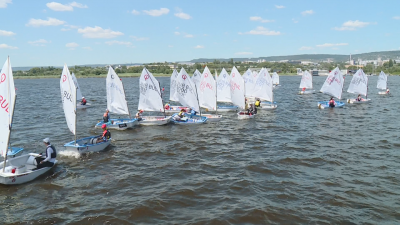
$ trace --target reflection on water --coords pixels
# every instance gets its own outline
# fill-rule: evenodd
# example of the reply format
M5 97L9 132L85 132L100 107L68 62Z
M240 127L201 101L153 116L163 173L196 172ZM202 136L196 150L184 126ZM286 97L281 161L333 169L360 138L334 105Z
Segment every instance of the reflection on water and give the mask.
M317 109L317 101L329 99L326 95L319 93L312 95L297 95L301 76L281 76L281 86L273 94L279 105L275 111L260 111L255 120L239 121L235 113L225 113L223 121L199 126L181 126L139 127L126 131L112 131L114 143L103 152L86 155L80 158L59 154L60 163L53 173L27 184L12 187L0 186L0 215L3 224L48 224L52 223L85 224L202 224L396 224L399 220L399 151L398 92L393 89L391 96L378 96L376 88L377 77L370 77L369 96L373 101L368 105L348 105L340 109ZM61 104L58 79L41 79L37 80L15 80L18 96L11 140L13 146L23 146L27 152L43 152L44 147L41 141L44 137L49 137L58 150L62 150L62 145L74 138L67 128ZM78 80L83 94L94 107L78 111L78 138L101 133L94 127L106 108L105 79L86 78ZM127 99L132 114L137 110L138 96L138 78L123 78ZM159 78L161 87L165 86L167 100L169 87L169 78ZM314 77L314 86L318 91L326 77ZM389 77L389 86L396 86L400 81L399 77ZM355 97L346 92L344 98ZM345 91L350 82L346 78Z

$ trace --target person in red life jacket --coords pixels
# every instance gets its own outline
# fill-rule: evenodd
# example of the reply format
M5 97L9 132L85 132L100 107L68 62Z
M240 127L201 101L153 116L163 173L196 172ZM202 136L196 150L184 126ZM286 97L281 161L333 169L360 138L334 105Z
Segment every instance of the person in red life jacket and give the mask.
M84 96L83 98L82 96L81 105L86 105L87 102Z
M101 136L97 139L97 143L108 141L111 137L111 133L110 132L107 128L107 126L108 125L104 124L102 126L103 131L102 136Z
M302 90L304 93L306 89L306 87L303 87Z
M50 142L49 138L46 138L42 140L46 146L46 155L45 153L46 158L40 157L36 157L37 167L36 169L40 169L46 167L51 167L54 165L56 158L57 155L55 147L50 144ZM39 155L41 156L44 154L42 153Z
M329 102L329 107L335 107L336 106L336 102L334 100L332 96Z
M389 94L389 89L387 89L386 92L386 94Z
M103 115L103 122L106 123L110 122L109 110L107 108L106 111Z
M164 107L166 111L167 110L170 110L170 104L168 103L166 103Z
M141 109L136 113L135 118L139 121L143 120L142 119L142 113L145 112Z
M165 91L164 86L161 90L161 97L163 97L164 91Z

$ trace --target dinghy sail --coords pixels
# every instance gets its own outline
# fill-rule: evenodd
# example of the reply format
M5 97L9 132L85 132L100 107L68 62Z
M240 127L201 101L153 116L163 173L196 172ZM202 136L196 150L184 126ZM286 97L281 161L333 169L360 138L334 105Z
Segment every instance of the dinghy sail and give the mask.
M389 90L387 86L387 82L388 78L386 74L382 71L381 71L378 78L377 85L377 89L385 90L386 91L381 91L377 93L381 95L384 94L388 94L389 92Z
M279 76L275 71L272 76L272 79L273 85L277 86L278 84L279 86Z
M178 96L177 90L176 79L178 75L178 73L176 69L175 68L171 76L170 83L170 101L178 102L179 101Z
M366 97L366 99L360 98L352 99L348 99L347 102L350 103L358 103L356 104L362 103L366 103L371 101L372 100L367 98L368 86L368 78L361 68L353 75L353 77L350 83L349 87L347 91L349 93L358 94L362 95Z
M83 97L81 91L79 84L76 77L75 76L73 72L72 75L72 79L74 83L76 88L77 88L77 99L75 100L80 101L81 101ZM86 105L80 105L82 104L78 103L77 106L78 109L82 109L91 107L91 104L89 103L84 104Z
M312 75L306 70L305 72L304 70L302 77L299 88L303 89L298 93L301 94L310 94L315 93L315 90L313 90Z
M331 71L320 90L321 92L329 95L336 98L341 99L344 82L344 78L339 68L337 67L332 71ZM318 102L318 107L322 109L325 108L330 107L329 105L329 101L322 101ZM336 102L336 106L334 107L343 107L345 103L338 101L340 102Z

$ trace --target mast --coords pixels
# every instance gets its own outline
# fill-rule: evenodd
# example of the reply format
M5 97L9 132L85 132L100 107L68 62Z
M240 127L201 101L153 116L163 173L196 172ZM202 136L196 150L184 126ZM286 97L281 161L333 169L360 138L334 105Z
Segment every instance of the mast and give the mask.
M122 80L123 79L120 79L121 81L122 86L125 98L125 100L127 107L129 115L129 119L131 119L131 115L128 104L126 100L126 96L124 86Z
M215 90L216 96L216 116L217 114L217 108L218 110L217 101L217 89L218 91L217 84L217 71L215 68L215 73L216 73L215 77L215 81L216 87L215 85L216 90L215 88L216 92Z
M7 142L4 159L3 168L3 173L5 172L5 168L7 160L8 151L8 147L10 142L10 138L12 126L12 122L14 114L14 108L16 100L16 95L15 93L14 102L12 115L13 116L9 117L9 136ZM9 55L7 60L8 62L7 70L8 76L8 99L10 99L10 80L12 79L9 79L10 71L10 64Z
M77 102L76 104L77 98L77 88L75 85L75 98L73 102L75 105L75 111L74 109L75 117L75 146L77 143Z
M201 108L199 102L197 88L196 84L194 82L195 87L196 95L198 103L200 115L201 118Z

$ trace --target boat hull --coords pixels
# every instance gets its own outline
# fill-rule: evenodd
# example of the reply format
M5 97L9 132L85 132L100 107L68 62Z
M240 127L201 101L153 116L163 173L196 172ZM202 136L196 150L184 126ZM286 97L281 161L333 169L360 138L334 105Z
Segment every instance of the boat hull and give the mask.
M20 152L23 151L23 148L19 147L11 147L11 150L9 147L7 154L7 156L14 156Z
M77 105L77 109L84 109L92 107L93 106L89 103L85 104L87 105L81 105L79 102Z
M0 184L7 185L13 185L26 183L31 181L44 174L54 168L57 163L57 159L52 167L46 167L36 170L31 170L36 168L36 162L34 158L39 156L39 154L31 153L13 158L7 159L6 164L6 170L3 174L3 169L4 162L0 163L1 170L0 171ZM7 170L11 168L17 168L14 173Z
M108 129L121 130L125 130L134 126L138 124L138 123L137 119L111 119L111 122L106 123ZM95 125L95 128L101 128L101 127L104 123L105 122L100 122Z
M221 121L223 117L222 115L210 114L201 114L202 117L206 117L208 122L216 122ZM200 116L201 115L196 115L194 116L189 116L192 118L198 118L199 120Z
M277 108L277 105L275 101L274 103L268 102L261 102L260 107L256 108L258 109L265 110L273 110Z
M345 104L346 103L338 101L337 100L336 105L335 107L330 107L329 105L329 101L322 101L318 102L318 108L322 109L327 108L340 108L344 106Z
M163 117L165 116L146 116L141 118L143 119L140 121L139 122L140 125L150 126L151 125L163 125L168 124L171 120L171 116Z
M377 93L380 95L385 95L390 94L385 91L381 91Z
M363 104L370 103L371 101L371 99L363 99L360 101L355 100L357 99L347 99L347 103L354 104Z
M315 90L307 90L303 91L299 91L299 93L297 94L302 95L311 94L315 94Z
M165 113L169 115L171 115L175 113L178 113L182 110L180 109L185 109L186 112L190 111L190 108L189 107L179 106L170 106L170 108L169 109L165 109Z
M232 111L234 112L238 111L238 106L217 106L217 110L218 112L228 112ZM208 109L206 109L206 111L213 112L213 111L215 112L216 110Z
M185 114L185 117L180 120L175 120L176 116L178 116L178 113L172 115L172 121L174 124L183 125L188 125L203 124L207 122L207 117L200 117L199 115L199 119L194 118L190 118L191 115L187 114Z
M107 140L108 141L92 144L90 144L90 140L93 138L97 138L101 136L90 136L92 137L88 137L81 139L77 140L75 145L75 141L72 141L64 145L66 151L68 151L80 154L84 154L90 152L96 152L101 151L108 147L111 143L111 139Z
M240 120L251 119L255 118L255 115L257 114L248 114L245 112L241 111L237 113L239 121Z

